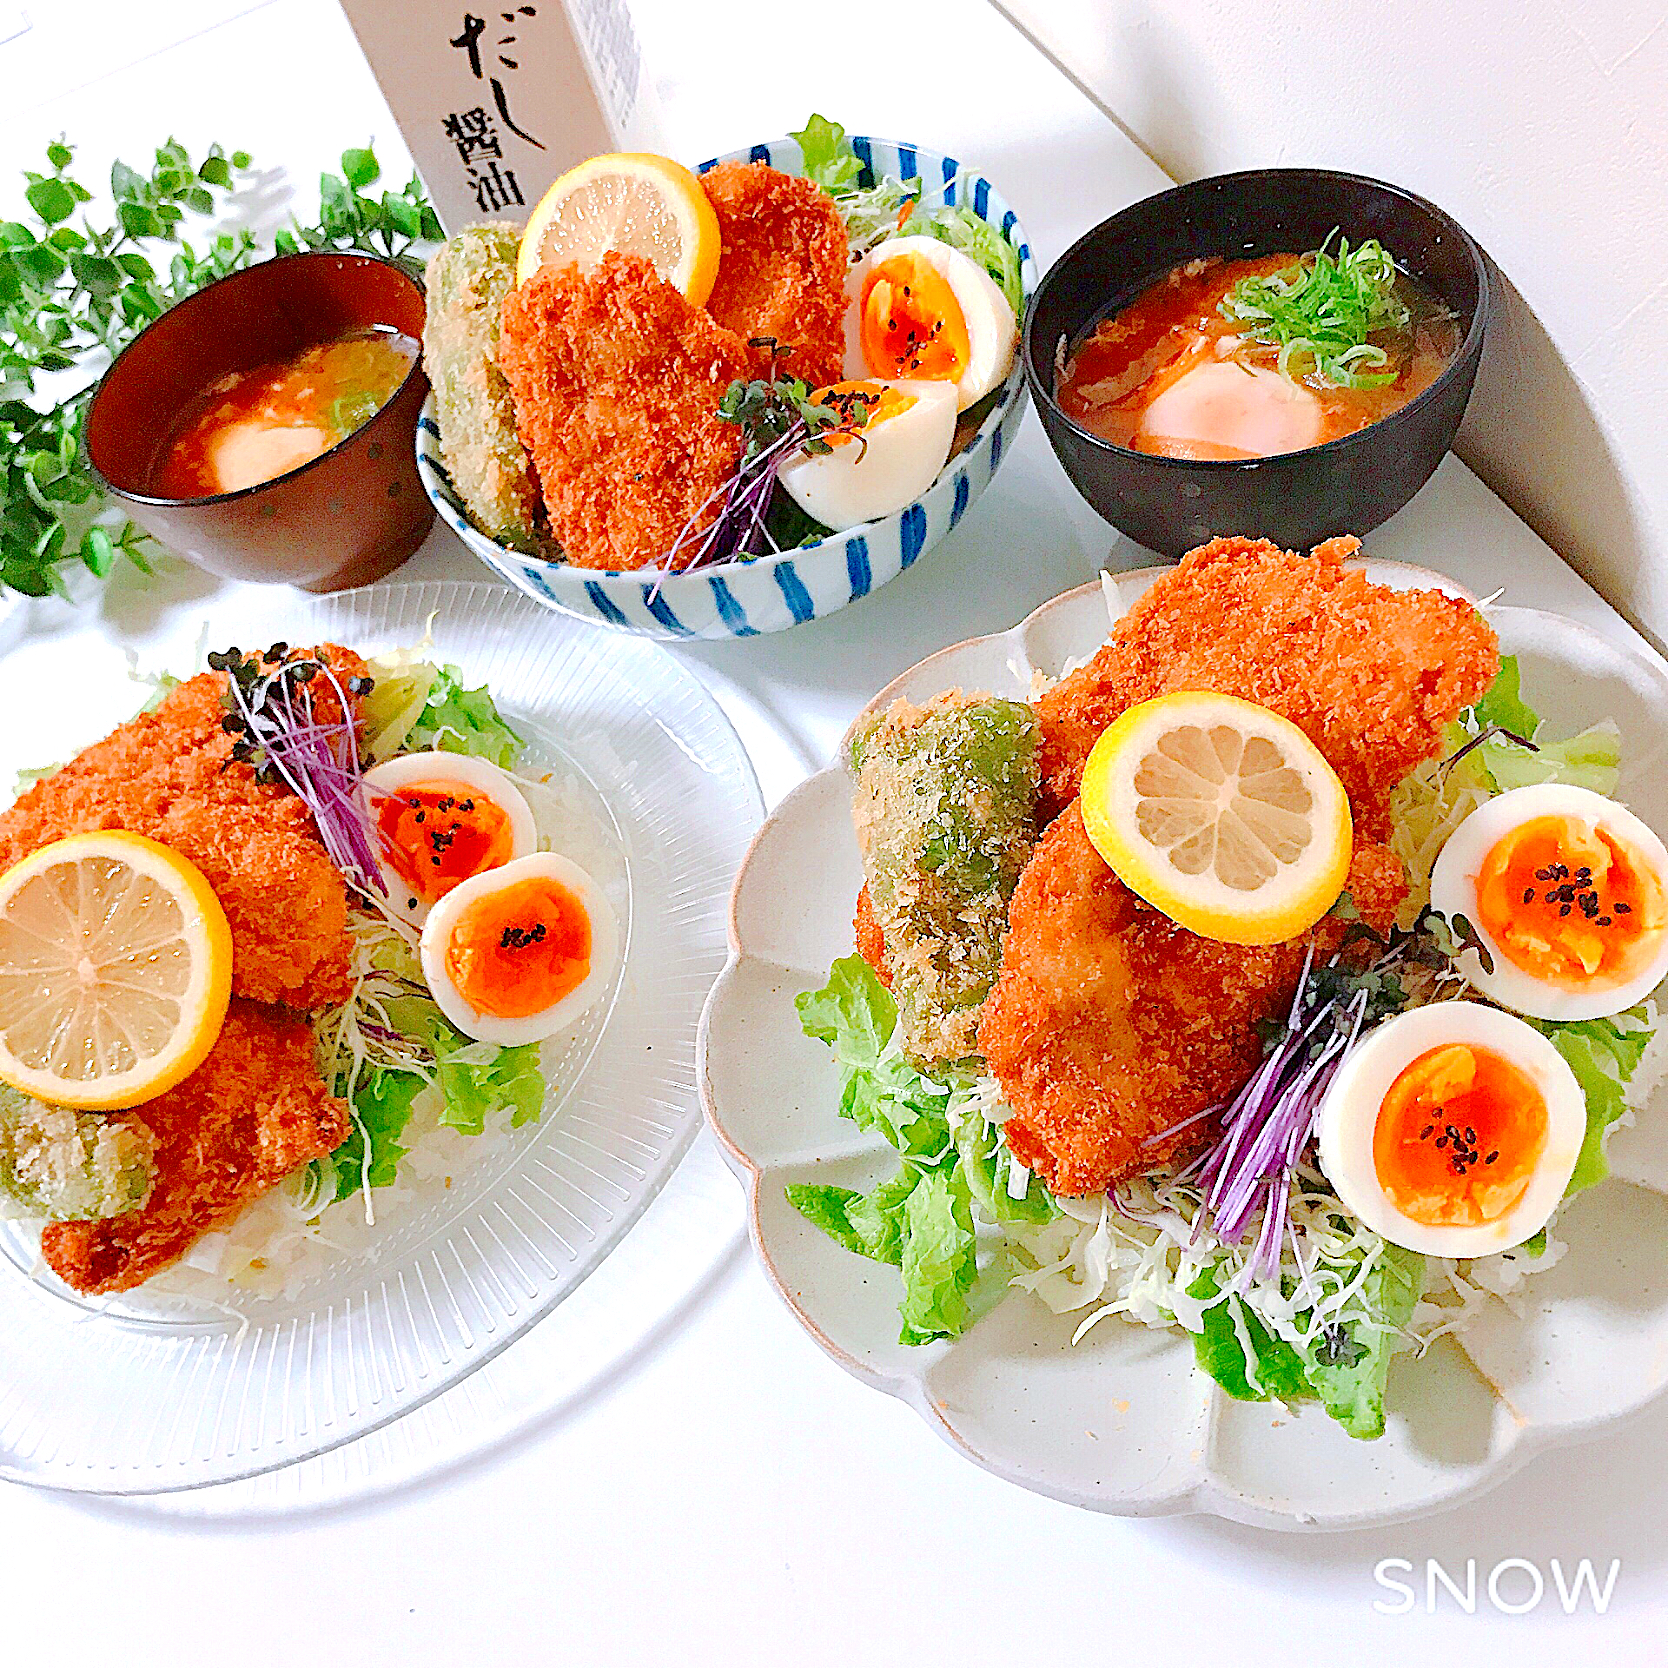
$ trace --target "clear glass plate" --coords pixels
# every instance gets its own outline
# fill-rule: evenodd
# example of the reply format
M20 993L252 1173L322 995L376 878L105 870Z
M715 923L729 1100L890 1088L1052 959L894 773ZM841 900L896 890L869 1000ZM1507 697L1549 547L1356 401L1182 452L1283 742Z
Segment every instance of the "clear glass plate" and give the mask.
M452 583L386 586L324 598L284 595L233 598L208 613L207 643L334 640L368 651L417 642L430 628L436 658L458 664L471 684L484 681L530 741L525 769L557 771L573 783L619 859L615 888L627 949L608 1010L546 1051L550 1090L541 1122L458 1162L440 1197L431 1189L379 1213L373 1252L339 1256L286 1297L229 1293L219 1304L141 1291L114 1303L87 1303L35 1271L29 1237L12 1224L0 1233L0 1476L69 1490L144 1495L242 1480L353 1443L449 1393L570 1294L624 1237L668 1179L698 1125L693 1056L701 1001L725 958L727 886L762 811L756 781L736 735L711 695L675 658L651 643L556 618L495 585Z

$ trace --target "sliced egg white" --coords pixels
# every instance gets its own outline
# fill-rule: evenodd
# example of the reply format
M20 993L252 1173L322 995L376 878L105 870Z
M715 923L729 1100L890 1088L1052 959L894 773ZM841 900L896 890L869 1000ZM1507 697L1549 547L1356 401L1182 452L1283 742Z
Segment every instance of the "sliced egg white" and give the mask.
M826 453L803 453L779 472L780 483L810 516L839 531L898 512L920 496L933 484L948 457L955 429L956 393L950 383L926 381L870 382L840 384L842 390L868 390L877 400L866 423L856 434L833 437Z
M373 826L378 825L388 798L417 789L443 787L461 800L486 801L503 813L509 838L505 862L535 853L538 842L534 815L525 797L506 772L486 759L441 751L427 751L396 756L372 767L364 776ZM453 881L438 882L439 873L452 867L446 857L438 864L432 860L441 853L422 849L409 853L414 874L434 869L438 880L426 888L403 874L393 860L386 838L378 832L378 869L387 888L385 903L402 918L421 924L435 901ZM421 826L426 834L434 830L444 839L445 829L426 819Z
M1463 821L1447 841L1432 868L1431 907L1447 918L1464 915L1488 949L1493 967L1485 969L1476 949L1467 948L1457 959L1458 970L1488 998L1518 1012L1546 1020L1575 1021L1614 1015L1642 1001L1668 976L1668 930L1656 930L1653 943L1641 944L1639 965L1627 978L1594 979L1579 988L1549 981L1514 963L1484 924L1478 898L1478 880L1492 851L1501 840L1525 823L1541 817L1567 818L1579 825L1605 830L1634 852L1662 887L1668 888L1668 851L1656 833L1625 807L1588 789L1548 782L1515 789L1484 802Z
M471 1038L503 1046L540 1042L571 1026L606 992L619 958L618 922L608 899L586 869L557 853L542 852L521 858L461 883L432 907L423 926L419 949L424 978L437 1005L452 1024ZM509 1014L484 1011L480 995L462 987L453 972L461 933L467 938L477 906L528 881L550 881L575 899L590 923L589 967L577 984L558 1000L534 1012Z
M956 390L957 410L966 410L1001 384L1011 370L1018 337L1017 318L999 287L981 265L966 254L928 235L889 239L871 250L852 268L847 280L845 376L854 380L947 380ZM942 337L965 332L966 357L954 376L933 365L931 339L936 325ZM865 333L864 320L892 316L891 297L896 299L895 351L876 352L873 331ZM912 272L929 272L926 288L911 283ZM904 313L916 320L916 336L912 342L905 327Z
M1341 1064L1322 1103L1317 1126L1320 1166L1344 1206L1370 1229L1392 1243L1425 1254L1457 1258L1482 1257L1517 1246L1543 1228L1566 1192L1586 1135L1585 1099L1570 1067L1546 1037L1519 1018L1475 1001L1443 1001L1410 1010L1372 1030ZM1520 1199L1495 1221L1479 1224L1428 1224L1406 1215L1391 1197L1379 1175L1374 1146L1379 1116L1387 1094L1404 1069L1429 1052L1452 1043L1471 1044L1501 1056L1531 1080L1544 1099L1547 1121L1545 1142Z

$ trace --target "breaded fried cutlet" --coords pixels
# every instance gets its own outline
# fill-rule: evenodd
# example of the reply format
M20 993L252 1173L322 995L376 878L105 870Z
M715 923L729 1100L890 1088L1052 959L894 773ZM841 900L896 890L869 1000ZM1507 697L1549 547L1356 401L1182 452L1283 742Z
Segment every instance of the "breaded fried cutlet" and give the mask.
M1203 1120L1169 1141L1152 1140L1228 1097L1261 1058L1257 1023L1289 1005L1309 942L1328 955L1344 931L1335 916L1283 945L1250 948L1204 939L1178 926L1125 888L1089 841L1074 801L1053 821L1014 891L999 978L982 1011L979 1048L1014 1110L1006 1128L1013 1151L1063 1194L1093 1193L1205 1142L1212 1130ZM1103 729L1131 705L1172 690L1208 690L1254 700L1299 724L1337 771L1351 798L1356 843L1347 887L1364 920L1385 929L1406 891L1401 865L1387 845L1389 793L1415 766L1440 752L1443 727L1486 692L1499 667L1496 635L1471 604L1433 592L1394 591L1341 568L1356 541L1336 539L1307 558L1237 538L1202 547L1152 586L1092 662L1039 700L1045 784L1057 800L1073 801L1085 757Z
M726 162L708 171L700 180L719 220L723 254L707 307L713 317L746 340L773 339L783 351L776 363L781 372L799 377L815 388L841 381L844 350L845 284L850 251L844 224L830 196L811 181L786 174L763 163ZM770 349L754 349L759 375L770 374Z
M687 525L697 533L715 519L721 505L715 495L734 473L741 455L742 430L718 416L718 405L731 382L750 376L751 363L743 340L690 302L642 257L610 251L585 275L575 265L542 269L510 294L504 305L498 356L514 396L518 429L530 448L556 538L570 564L597 569L633 569L662 563Z
M233 758L234 737L223 730L225 673L208 671L170 690L153 712L140 714L31 787L0 818L0 871L54 841L82 832L120 828L167 843L201 868L226 912L233 936L233 991L236 996L308 1010L345 1000L350 991L346 888L322 846L307 806L280 784L258 783L251 765ZM362 672L365 663L350 651L327 646L320 650L343 681Z
M1496 636L1470 603L1433 590L1392 590L1343 565L1360 547L1354 538L1332 539L1307 556L1284 551L1269 541L1222 537L1189 553L1116 623L1104 648L1037 701L1045 794L1055 810L1075 797L1086 757L1101 732L1129 706L1174 690L1205 690L1241 696L1295 721L1329 759L1349 794L1359 833L1385 838L1389 792L1434 751L1441 726L1488 688L1499 666Z
M203 1235L227 1223L246 1205L300 1166L333 1151L347 1136L350 1120L345 1103L327 1093L315 1063L315 1033L302 1019L234 998L216 1044L201 1066L180 1084L135 1111L111 1115L144 1131L153 1143L155 1178L145 1203L138 1209L98 1220L49 1223L42 1233L42 1253L51 1270L75 1290L91 1295L128 1291L181 1257Z
M1091 845L1075 802L1049 826L1011 902L1001 975L983 1010L978 1042L1014 1113L1004 1127L1011 1150L1062 1195L1092 1193L1193 1150L1209 1139L1214 1126L1202 1121L1163 1141L1164 1132L1231 1096L1262 1058L1259 1023L1288 1009L1311 934L1269 947L1242 946L1207 939L1182 928L1126 888ZM1387 847L1370 843L1357 850L1347 885L1364 920L1386 928L1405 891L1399 863ZM1322 957L1336 948L1346 926L1329 917L1314 936Z

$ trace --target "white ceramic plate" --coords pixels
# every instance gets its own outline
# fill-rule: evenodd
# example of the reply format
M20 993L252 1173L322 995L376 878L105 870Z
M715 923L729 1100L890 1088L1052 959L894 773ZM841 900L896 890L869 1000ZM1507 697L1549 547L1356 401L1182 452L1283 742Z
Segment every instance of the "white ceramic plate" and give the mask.
M0 1236L0 1476L65 1489L139 1495L223 1483L319 1455L374 1432L455 1388L563 1300L610 1253L663 1187L697 1127L692 1064L700 1002L724 958L723 897L762 806L746 753L712 697L685 668L658 646L555 618L503 588L486 584L393 585L317 599L286 592L214 607L204 625L207 644L333 640L367 650L417 643L431 619L435 658L459 664L470 683L485 682L528 740L527 768L558 770L577 784L620 852L615 893L626 949L610 1009L546 1050L549 1090L544 1118L462 1166L443 1194L390 1210L373 1257L342 1258L289 1298L229 1297L223 1310L139 1291L104 1307L76 1299L48 1276L30 1279L15 1226ZM3 763L39 762L40 738L9 736ZM81 741L108 730L120 708L100 712Z
M1319 1410L1233 1402L1195 1369L1188 1339L1113 1320L1069 1344L1078 1317L1059 1317L1017 1292L959 1340L918 1349L896 1344L896 1271L848 1253L809 1225L784 1199L784 1185L808 1179L866 1189L891 1169L892 1153L836 1116L838 1076L827 1048L801 1035L792 999L852 948L851 910L862 876L850 820L850 779L837 763L798 787L766 822L739 873L732 902L730 962L711 995L702 1024L701 1087L707 1115L749 1192L752 1236L766 1271L801 1324L848 1371L911 1404L939 1434L996 1475L1073 1504L1126 1515L1201 1512L1272 1528L1343 1528L1426 1514L1493 1485L1544 1447L1595 1434L1651 1401L1668 1381L1668 1182L1663 1092L1610 1145L1615 1179L1581 1197L1559 1220L1570 1252L1554 1270L1531 1281L1519 1315L1495 1300L1464 1338L1397 1361L1390 1380L1388 1433L1373 1444L1352 1440ZM1577 623L1527 609L1491 609L1504 649L1521 657L1526 695L1558 734L1613 715L1625 737L1621 795L1652 825L1668 829L1668 669L1643 652L1613 645ZM1053 676L1091 654L1107 634L1108 602L1096 584L1057 597L1012 631L951 647L902 675L874 703L957 687L1028 696L1033 667ZM1421 570L1370 561L1368 573L1385 584L1459 586ZM1127 607L1164 568L1120 576L1113 606Z

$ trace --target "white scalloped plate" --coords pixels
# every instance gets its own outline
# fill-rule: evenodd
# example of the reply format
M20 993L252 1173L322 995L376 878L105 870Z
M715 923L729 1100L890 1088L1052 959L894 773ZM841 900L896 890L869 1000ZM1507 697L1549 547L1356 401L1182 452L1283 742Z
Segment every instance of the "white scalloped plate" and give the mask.
M339 1258L287 1298L229 1294L223 1308L139 1291L105 1307L77 1300L48 1276L30 1279L14 1227L0 1231L0 1477L66 1490L146 1495L234 1482L332 1452L444 1399L572 1293L617 1246L663 1188L697 1129L692 1056L702 1000L724 957L724 893L762 804L742 743L704 685L660 646L549 614L508 589L488 583L392 584L316 598L285 591L212 603L202 624L208 643L335 640L369 651L415 643L431 628L436 658L458 664L471 684L483 682L528 737L527 767L562 772L614 840L620 873L604 881L621 913L625 951L612 1005L546 1047L546 1116L481 1154L436 1193L384 1207L374 1254ZM41 762L106 731L120 693L80 709L87 734L11 732L0 738L0 767ZM20 712L43 667L68 651L53 644L19 650L0 667L0 683ZM405 1427L405 1440L432 1452L439 1416L480 1402L472 1393ZM109 685L116 649L93 642L78 661L89 685ZM708 1234L706 1256L722 1254L724 1235Z
M865 1188L887 1171L890 1153L836 1116L837 1074L826 1048L800 1034L792 996L823 981L829 962L852 949L851 912L862 875L849 817L850 781L837 763L800 785L765 823L739 873L732 901L730 961L709 999L701 1028L700 1083L706 1114L749 1193L752 1237L765 1270L801 1324L837 1362L871 1385L902 1398L967 1457L1008 1480L1075 1505L1127 1515L1199 1512L1264 1527L1338 1529L1426 1515L1496 1484L1540 1449L1594 1435L1650 1402L1668 1383L1668 1095L1660 1092L1610 1147L1616 1178L1580 1198L1559 1221L1570 1252L1555 1269L1531 1282L1520 1315L1495 1300L1459 1346L1448 1339L1392 1368L1387 1434L1376 1443L1355 1442L1318 1410L1233 1402L1195 1369L1186 1338L1113 1321L1071 1346L1074 1322L1017 1293L956 1342L914 1349L896 1344L896 1271L844 1252L785 1203L784 1184L811 1179ZM1613 715L1625 736L1622 795L1653 825L1668 829L1668 668L1642 650L1612 644L1577 623L1529 609L1491 609L1505 649L1521 657L1526 694L1558 733ZM950 647L902 675L870 705L959 686L1027 696L1033 667L1053 676L1092 653L1107 634L1107 600L1093 583L1054 599L1013 630ZM1385 584L1459 586L1425 570L1368 561L1368 574ZM1125 609L1163 569L1154 567L1115 579L1116 604Z

